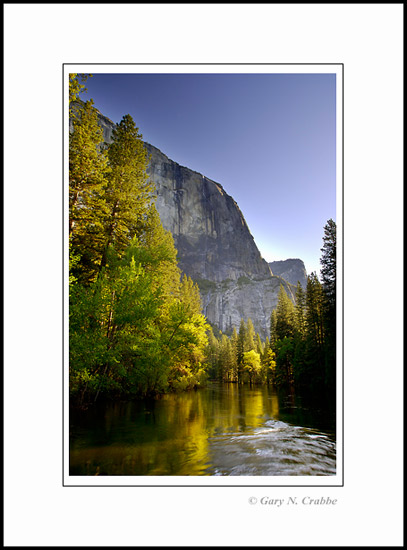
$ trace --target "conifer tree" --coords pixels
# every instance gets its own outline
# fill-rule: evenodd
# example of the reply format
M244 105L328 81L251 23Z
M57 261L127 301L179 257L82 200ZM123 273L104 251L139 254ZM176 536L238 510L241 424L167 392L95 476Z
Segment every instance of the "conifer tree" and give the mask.
M256 334L256 338L255 351L261 356L262 356L264 349L259 333Z
M268 384L276 382L276 354L271 348L267 341L266 343L262 359L262 365L263 377L264 381Z
M237 374L238 382L242 382L243 366L244 354L245 350L246 332L247 332L246 325L243 318L241 320L238 333L237 346L237 353L236 357L237 361Z
M306 317L307 331L308 339L313 342L318 349L322 350L324 342L324 330L323 319L324 299L323 288L315 272L313 272L308 277L307 281L306 304L307 310Z
M324 308L325 342L325 361L326 365L325 382L328 389L333 397L335 393L336 375L336 223L330 218L324 228L324 232L322 254L320 262L321 264L321 279L325 297Z
M321 265L321 281L329 303L333 307L335 306L336 284L336 223L330 218L324 228L323 246L321 250L322 254L320 261Z
M254 326L252 320L248 317L246 328L244 342L244 351L247 352L245 351L255 350L256 345L255 344L255 331Z
M221 380L226 381L233 381L233 371L234 365L232 345L230 339L224 334L222 334L220 344L219 361L220 359L220 376Z
M101 145L103 141L103 132L98 123L97 115L91 100L84 103L76 101L78 95L84 88L78 81L76 73L70 77L70 112L71 130L69 134L69 239L71 258L70 266L73 277L81 282L87 282L92 281L99 269L103 239L102 233L104 220L107 214L107 209L104 195L105 191L107 168L107 158ZM80 259L79 263L74 258Z
M232 371L232 381L237 381L238 377L238 366L237 362L238 350L238 334L236 329L234 326L230 339L232 351L232 366L233 364Z
M275 345L277 341L277 314L276 309L273 309L270 320L270 344L273 349L275 348Z
M294 306L292 302L288 297L283 285L280 285L280 289L278 298L278 302L276 310L276 336L277 340L281 340L285 337L293 337L294 335L295 322L294 315Z
M325 340L324 319L324 295L322 286L315 272L312 272L307 279L306 304L307 311L306 314L306 359L307 371L306 376L308 379L307 386L314 391L319 391L323 388L325 376L324 345Z
M114 129L112 135L113 140L108 149L109 170L108 185L106 192L106 202L109 210L104 229L104 247L101 262L101 268L107 264L108 250L112 246L119 258L120 258L133 236L142 234L148 221L148 215L151 214L150 207L152 199L153 185L148 179L146 170L148 162L147 153L142 140L142 136L130 115L125 115L121 121Z
M198 285L189 277L184 274L182 278L180 290L180 299L184 306L191 315L196 314L201 314L201 310L202 308L200 294Z
M102 134L97 125L97 116L91 101L76 109L70 146L70 245L72 269L76 272L70 276L70 391L81 402L95 400L101 392L110 395L143 395L176 389L184 389L201 384L206 375L203 365L208 326L201 310L199 289L188 276L181 279L172 235L163 228L153 200L153 186L146 174L147 156L138 130L130 116L125 116L114 132L114 139L106 155L101 144ZM76 97L78 87L72 87L72 98Z
M270 349L270 341L268 337L267 336L263 347L262 358L267 354L268 349Z
M206 363L208 366L208 374L210 378L220 378L219 371L219 343L213 331L212 327L208 327L207 335L208 343L206 349Z
M305 293L302 287L300 282L298 282L296 293L295 316L295 323L296 333L301 340L305 337L306 323L306 304Z

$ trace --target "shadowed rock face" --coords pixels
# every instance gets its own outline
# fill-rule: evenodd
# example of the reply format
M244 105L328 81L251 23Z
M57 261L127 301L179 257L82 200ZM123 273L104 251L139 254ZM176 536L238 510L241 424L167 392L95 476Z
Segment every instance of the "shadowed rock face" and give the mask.
M307 284L307 274L303 260L297 259L288 259L283 261L275 261L268 264L274 275L279 276L284 279L288 282L296 286L299 281L304 290Z
M178 253L179 267L199 285L204 313L210 322L224 332L229 333L234 327L239 328L240 320L251 318L256 331L264 338L269 335L271 311L276 307L280 285L284 286L290 298L294 301L295 289L283 276L274 276L269 265L261 256L238 205L225 191L222 186L199 173L175 163L153 145L145 143L150 159L148 173L156 188L156 205L164 228L172 233ZM98 112L106 143L110 143L114 123Z
M227 279L235 281L241 277L269 277L271 273L267 262L262 259L242 214L236 203L224 190L221 185L196 172L175 163L153 146L146 144L146 148L151 156L148 172L156 187L157 195L156 205L164 227L172 232L179 255L179 264L181 269L194 279L205 279L216 282L221 282Z

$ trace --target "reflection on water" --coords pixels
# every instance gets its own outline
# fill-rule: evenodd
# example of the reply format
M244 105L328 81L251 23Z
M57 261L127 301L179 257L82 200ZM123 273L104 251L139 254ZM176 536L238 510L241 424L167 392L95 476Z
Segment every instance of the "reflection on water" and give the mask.
M332 415L307 408L298 397L291 395L280 396L268 387L253 387L213 383L203 390L167 395L159 399L99 405L87 411L70 413L70 475L161 475L188 476L211 475L271 475L335 475L335 445L334 422Z

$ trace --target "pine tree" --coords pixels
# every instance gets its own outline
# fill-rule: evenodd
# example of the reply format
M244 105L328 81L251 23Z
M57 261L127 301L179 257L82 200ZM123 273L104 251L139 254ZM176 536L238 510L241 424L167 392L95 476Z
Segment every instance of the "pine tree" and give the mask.
M107 168L107 158L101 145L103 141L103 131L98 125L97 115L92 100L85 102L76 102L75 109L71 109L71 129L69 137L69 238L72 257L80 257L80 263L71 261L72 275L79 281L88 282L94 279L95 275L98 271L101 257L103 223L107 213L107 209L104 195L105 191ZM78 87L70 92L70 97L76 98Z
M190 278L184 274L182 278L180 290L180 299L184 306L191 315L196 314L201 314L202 307L199 289L198 285Z
M289 387L294 382L294 372L293 370L295 346L293 338L286 336L276 342L276 364L274 381L276 385Z
M285 337L294 337L295 324L294 307L292 301L288 297L283 285L280 285L280 289L279 293L277 306L276 311L276 328L275 326L276 336L277 340L281 340Z
M315 272L309 275L307 280L306 303L307 310L306 317L306 352L307 376L308 380L307 385L314 390L321 390L323 386L325 377L324 344L325 340L324 319L324 295L322 286Z
M232 374L231 381L235 381L234 382L238 380L238 366L237 362L238 350L238 334L236 328L234 327L230 338L232 353Z
M270 341L268 337L267 336L263 347L262 357L263 356L264 358L270 348Z
M270 344L273 349L275 349L275 345L277 341L277 314L276 309L273 309L270 320Z
M305 293L299 281L298 283L296 293L295 316L295 323L296 333L301 340L305 337L306 325L306 300Z
M226 381L233 381L234 360L233 355L232 345L229 338L224 334L222 334L220 344L219 356L220 366L220 376L221 380Z
M280 285L277 307L272 313L271 318L271 326L270 341L272 350L275 350L276 356L275 360L276 364L273 374L273 382L280 386L291 385L293 378L294 338L296 331L296 324L294 303L289 299L283 285Z
M238 334L236 355L237 363L237 376L239 384L242 380L243 370L243 364L245 348L246 334L247 331L244 319L241 319L239 330Z
M336 223L330 218L324 228L323 246L321 250L322 254L320 261L321 265L321 281L329 303L333 307L335 306L336 286Z
M70 276L70 391L81 402L97 398L100 393L126 395L145 395L175 389L184 389L201 384L207 376L203 365L208 326L201 310L199 289L188 276L181 279L172 235L164 229L153 201L153 186L146 174L147 158L140 134L128 114L117 127L107 157L101 144L102 134L97 125L97 115L90 101L75 109L70 146L70 251L72 272ZM75 99L78 88L73 87L71 96Z
M264 346L263 345L259 334L257 332L256 337L255 350L261 357L262 355L264 350Z
M255 344L255 331L254 326L252 321L249 317L247 321L245 336L244 341L244 351L246 352L251 350L255 350L256 345Z
M104 229L104 248L101 263L101 268L107 264L109 246L113 248L119 259L133 237L142 234L148 222L148 217L151 212L150 208L153 197L153 184L148 180L148 176L146 171L148 162L147 153L142 140L142 136L130 115L125 115L121 121L114 129L112 135L113 140L108 149L109 170L108 185L106 192L106 202L109 210Z
M219 343L213 331L212 327L209 327L207 333L208 343L205 352L205 360L208 367L207 369L209 377L215 379L220 379L219 368Z
M306 316L307 332L308 338L312 340L319 349L323 349L324 339L323 310L324 306L324 295L322 286L315 272L313 272L308 276L307 283L306 302L307 312Z
M273 385L276 381L276 353L271 349L269 345L266 345L262 360L262 365L263 377L264 381L268 384L272 383Z
M325 362L326 366L325 381L327 388L333 397L335 393L336 375L336 223L330 218L324 228L324 244L322 249L321 266L321 279L325 297L324 308L325 342Z

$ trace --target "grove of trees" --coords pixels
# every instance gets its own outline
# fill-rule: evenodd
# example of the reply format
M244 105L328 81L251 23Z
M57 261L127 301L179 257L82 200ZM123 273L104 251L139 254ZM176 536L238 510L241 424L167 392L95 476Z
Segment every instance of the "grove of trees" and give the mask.
M298 282L294 304L281 284L279 293L277 307L272 311L270 321L270 336L263 343L259 334L255 333L251 319L241 320L239 331L234 330L231 336L219 333L210 332L207 354L210 376L225 381L272 384L277 387L294 388L306 395L323 395L333 400L335 398L336 374L336 223L330 219L325 226L321 262L321 283L315 273L309 274L305 290Z
M146 171L148 160L141 136L130 115L125 115L114 131L112 144L106 146L92 101L82 102L77 96L83 89L79 75L73 73L70 78L69 200L69 279L70 285L69 328L70 394L73 402L83 405L95 401L99 395L143 396L175 389L184 389L201 384L205 380L204 360L207 341L207 321L201 313L199 289L187 276L182 277L177 264L177 254L171 234L163 229L154 202L154 186L148 180Z
M154 201L154 185L147 177L148 158L139 131L130 115L125 115L114 131L111 145L105 143L92 100L84 102L78 98L84 87L86 75L70 74L69 201L69 382L72 402L82 406L95 401L99 395L127 397L148 395L200 386L209 378L235 383L272 384L278 387L293 387L307 393L323 393L334 397L336 374L336 224L330 219L325 226L321 262L321 282L314 272L308 278L305 290L298 284L294 304L281 285L277 305L270 318L270 335L265 341L256 333L251 319L241 320L240 326L228 336L211 328L202 313L199 288L189 277L182 276L177 264L177 254L171 234L163 228Z

